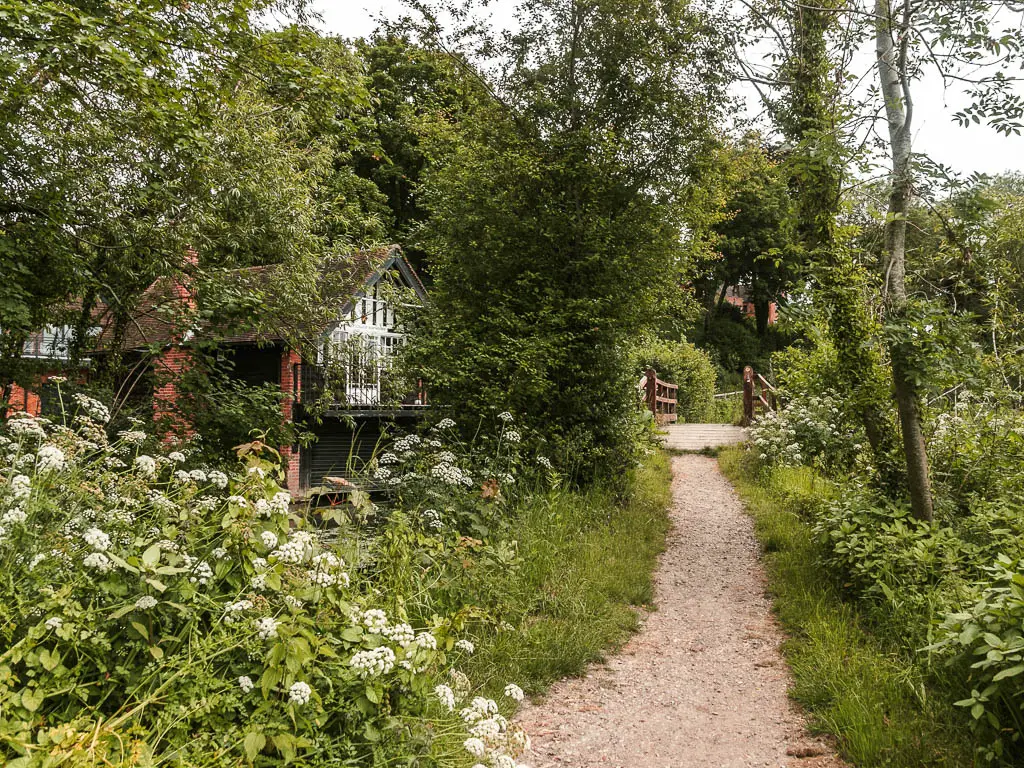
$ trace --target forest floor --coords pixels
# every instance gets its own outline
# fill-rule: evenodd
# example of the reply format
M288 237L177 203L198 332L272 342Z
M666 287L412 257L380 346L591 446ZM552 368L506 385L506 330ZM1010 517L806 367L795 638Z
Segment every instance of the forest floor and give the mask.
M575 768L727 768L755 766L798 768L838 768L844 765L826 739L809 736L805 717L787 695L791 677L779 649L785 637L773 618L751 520L714 459L691 454L673 458L673 526L655 576L657 610L647 615L642 628L617 655L589 669L585 676L558 682L541 701L524 706L517 719L533 737L532 753L526 758L533 768L568 766Z

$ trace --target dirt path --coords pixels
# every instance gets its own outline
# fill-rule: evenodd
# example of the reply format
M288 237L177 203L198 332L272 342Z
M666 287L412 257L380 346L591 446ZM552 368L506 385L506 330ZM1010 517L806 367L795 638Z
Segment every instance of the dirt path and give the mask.
M691 455L673 459L673 527L656 575L657 611L649 615L641 632L604 665L593 667L584 678L566 680L554 686L544 702L525 707L518 718L533 738L533 753L524 758L532 767L571 766L575 768L728 768L752 766L834 768L844 765L825 742L807 736L803 717L787 697L788 672L778 649L783 636L771 615L751 522L713 459Z

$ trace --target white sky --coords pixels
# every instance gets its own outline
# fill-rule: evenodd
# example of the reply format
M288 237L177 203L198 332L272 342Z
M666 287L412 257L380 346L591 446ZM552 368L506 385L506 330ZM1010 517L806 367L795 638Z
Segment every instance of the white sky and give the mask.
M944 93L940 79L932 76L915 85L915 123L917 127L914 144L914 151L927 154L935 160L958 171L994 174L1008 170L1024 171L1024 136L1003 136L984 126L974 126L966 130L952 122L951 115L966 105L963 96L954 90ZM323 17L323 28L332 33L347 37L360 37L371 33L376 25L372 17L382 13L388 17L398 16L402 8L400 0L314 0L313 5ZM510 23L516 0L492 0L491 9L498 23Z

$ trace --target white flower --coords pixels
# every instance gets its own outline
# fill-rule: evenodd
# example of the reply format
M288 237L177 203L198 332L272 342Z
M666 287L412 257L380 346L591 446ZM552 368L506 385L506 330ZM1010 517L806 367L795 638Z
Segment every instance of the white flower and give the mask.
M183 463L186 459L185 455L179 451L173 451L167 454L167 458L176 463Z
M202 585L206 585L214 574L210 565L205 561L200 561L193 569L192 575L190 577L190 582Z
M415 632L409 624L405 623L401 623L390 627L386 627L381 630L382 635L397 644L404 647L411 644L415 641Z
M421 513L424 526L432 530L438 531L442 529L443 525L440 515L437 510L431 509L427 509Z
M16 500L22 500L28 498L31 493L31 481L26 475L15 475L11 481L11 493Z
M517 702L522 702L524 698L524 692L517 684L509 683L504 689L504 695L512 699Z
M511 423L514 419L513 415L510 412L506 411L498 414L497 418L501 421L505 423Z
M62 618L54 616L47 619L45 623L45 628L52 630L58 630L62 627L63 623Z
M364 678L372 676L387 674L394 668L395 656L393 649L382 646L375 649L357 652L350 661L350 665Z
M415 639L415 644L422 649L433 650L437 650L437 641L435 636L429 632L419 632Z
M117 433L120 438L128 445L138 445L144 442L147 436L146 432L139 430L122 430Z
M388 480L391 476L391 472L388 468L384 467L379 467L374 473L373 477L377 480Z
M73 398L77 403L81 411L94 420L103 423L109 422L110 417L109 410L100 402L92 398L80 393L76 393Z
M269 518L273 513L271 505L266 499L261 498L257 500L254 506L255 513L258 517Z
M247 599L243 599L233 603L228 604L225 608L225 613L222 620L225 624L232 624L239 620L235 614L253 609L253 602Z
M98 528L92 527L85 532L82 537L86 544L99 552L105 552L111 547L111 539L107 534Z
M0 519L1 524L8 525L24 523L27 519L27 513L19 507L14 507L5 512L4 514Z
M46 559L46 553L38 553L33 557L29 563L28 569L31 571L41 562Z
M227 559L228 555L227 550L223 547L216 547L211 553L214 558L218 560L222 560Z
M285 595L284 600L289 606L297 610L304 607L304 602L300 599L292 595Z
M264 546L268 549L273 549L277 547L278 543L278 538L276 534L271 531L264 531L259 535Z
M226 474L215 469L214 471L209 472L207 476L210 483L215 487L219 489L225 489L228 483L228 478Z
M108 557L101 552L92 552L83 559L83 565L88 568L93 568L103 573L109 572L113 567L112 563Z
M521 436L519 432L515 430L508 430L504 435L504 439L511 444L517 444L521 442Z
M452 428L456 426L456 422L450 418L443 418L435 427L435 429L448 429Z
M472 737L465 740L463 744L465 750L475 757L482 758L486 753L486 746L483 740L476 737Z
M541 466L548 470L552 470L553 468L551 461L547 458L543 456L539 456L537 459L537 463Z
M261 479L265 479L265 473L263 469L256 466L252 466L247 469L247 474L251 476L255 476Z
M239 495L233 495L228 497L228 501L229 505L233 505L243 509L247 508L248 504L245 498Z
M189 472L189 475L192 480L197 483L203 483L207 481L207 473L201 469L194 469Z
M256 627L260 639L266 640L276 638L278 633L277 631L278 623L274 618L268 617L258 619Z
M146 611L156 606L159 602L153 597L148 595L144 595L137 600L135 604L135 609Z
M276 493L270 502L272 510L280 514L287 514L290 508L291 500L289 493L282 491L277 493Z
M301 681L297 681L290 686L289 691L289 702L298 706L306 705L311 697L312 689L307 683Z
M37 452L37 470L42 473L63 471L66 467L66 458L64 452L58 447L51 445L42 445Z
M394 453L390 452L386 452L380 456L378 462L382 465L394 464L398 463L399 459Z
M266 589L266 583L267 575L261 573L253 577L250 583L251 589L255 591L262 591Z
M468 654L473 654L475 651L475 647L474 643L467 639L461 639L455 643L455 648L463 651Z
M135 468L144 476L148 477L155 474L157 467L156 460L147 455L139 455L134 461Z
M384 611L379 609L370 609L363 612L361 616L361 621L369 633L380 634L388 627L388 620Z
M431 470L431 474L445 483L449 485L458 485L464 482L467 476L458 468L446 463L435 465Z
M251 692L254 688L254 684L250 677L242 675L238 679L238 684L243 693L247 693Z
M192 480L192 479L189 473L183 470L177 470L173 472L173 477L176 482L182 485L189 484Z
M450 686L442 684L434 687L434 693L442 705L450 712L454 710L456 701L454 692Z

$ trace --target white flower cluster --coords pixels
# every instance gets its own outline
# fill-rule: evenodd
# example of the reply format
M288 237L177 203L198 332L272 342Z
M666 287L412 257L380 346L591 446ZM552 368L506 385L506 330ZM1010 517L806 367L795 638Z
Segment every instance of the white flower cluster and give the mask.
M524 692L519 686L513 683L509 683L504 689L504 695L507 697L512 699L517 702L522 702L524 698Z
M422 441L418 435L412 434L403 437L395 441L393 445L394 450L402 453L406 453L412 450L419 445Z
M63 451L56 446L47 444L40 447L37 452L36 466L39 473L62 472L67 467L66 457Z
M107 534L98 528L92 527L85 532L82 537L86 544L98 552L105 552L111 547L111 539Z
M401 623L395 625L382 628L381 635L399 645L404 647L415 642L415 631L408 623Z
M157 606L158 602L153 596L148 595L144 595L135 602L135 609L145 611Z
M529 738L520 727L511 727L506 719L499 714L496 702L482 697L476 697L469 706L460 711L460 715L468 730L470 736L463 743L463 747L472 757L484 760L493 768L527 768L516 762L516 758L529 748ZM442 694L435 690L435 694L441 699Z
M146 441L147 435L144 431L138 430L122 430L117 433L118 437L125 443L129 445L138 445Z
M258 620L256 624L257 633L260 639L264 640L275 639L278 635L278 623L274 618L266 617Z
M425 509L421 514L423 523L426 528L437 531L441 530L443 526L443 523L440 515L436 509Z
M431 469L431 475L449 485L464 485L468 479L470 485L472 480L459 468L449 464L439 464Z
M7 429L14 435L20 438L27 438L31 437L44 438L46 434L42 422L26 413L17 413L7 421Z
M373 478L376 480L385 480L390 479L392 475L391 470L385 467L379 467L374 473Z
M178 451L173 451L167 454L167 458L171 461L177 463L181 463L186 460L186 456L182 452Z
M504 433L504 440L510 444L517 444L521 442L521 435L518 431L510 429Z
M56 617L51 617L46 620L45 625L46 628L55 631L60 629L63 625L63 619L55 616Z
M101 552L92 552L83 559L83 565L87 568L98 570L102 573L106 573L112 570L113 564L107 556Z
M237 614L253 609L253 602L247 599L243 599L236 602L228 604L225 608L225 612L222 621L226 624L232 624L239 620Z
M157 465L156 460L147 455L138 455L134 461L134 465L138 472L145 477L151 477L156 473Z
M444 418L436 424L435 429L441 430L454 428L456 426L456 422L450 418Z
M243 676L238 677L238 684L243 693L248 693L252 691L255 687L253 682L249 676Z
M505 423L510 423L514 421L514 417L510 412L506 411L505 412L499 413L497 417L499 420Z
M226 474L217 470L212 470L207 475L208 481L217 489L222 490L226 488L228 484L228 478Z
M260 535L261 542L266 549L271 550L275 549L278 544L278 537L273 531L263 531Z
M93 420L104 424L108 422L110 418L110 413L106 406L96 400L81 393L76 393L73 397L81 412Z
M388 465L395 464L399 463L399 459L397 455L391 452L386 452L379 457L378 462L381 465Z
M541 456L537 456L537 463L542 467L548 470L553 470L553 466L551 461L547 457Z
M439 701L446 710L450 712L454 711L456 704L456 697L452 688L447 685L441 684L434 687L434 692Z
M312 554L313 544L313 537L308 531L294 531L286 543L271 552L269 556L287 564L300 564Z
M20 507L13 507L6 511L0 518L0 524L7 525L15 525L24 523L27 519L27 513Z
M298 706L306 705L309 701L312 693L311 687L306 683L301 681L297 681L290 686L289 691L289 702Z
M360 615L360 621L369 633L374 634L382 634L384 630L388 628L388 621L385 611L378 609L368 609Z
M357 652L350 661L350 666L358 672L360 676L364 678L386 674L392 671L395 665L395 654L393 650L385 645L374 649Z
M313 557L312 562L313 567L307 572L308 578L314 585L322 587L329 587L340 583L347 587L349 583L349 576L343 569L345 564L343 559L330 552L323 552Z
M470 655L475 652L475 646L473 642L467 639L461 639L456 642L454 647Z
M32 487L30 478L24 475L15 475L11 481L10 488L12 496L16 500L23 500L28 498L31 494Z
M189 578L190 582L205 585L213 578L214 574L211 566L205 561L200 561L192 568L192 573Z
M457 457L452 451L444 451L439 453L436 459L436 464L453 464L457 463Z

